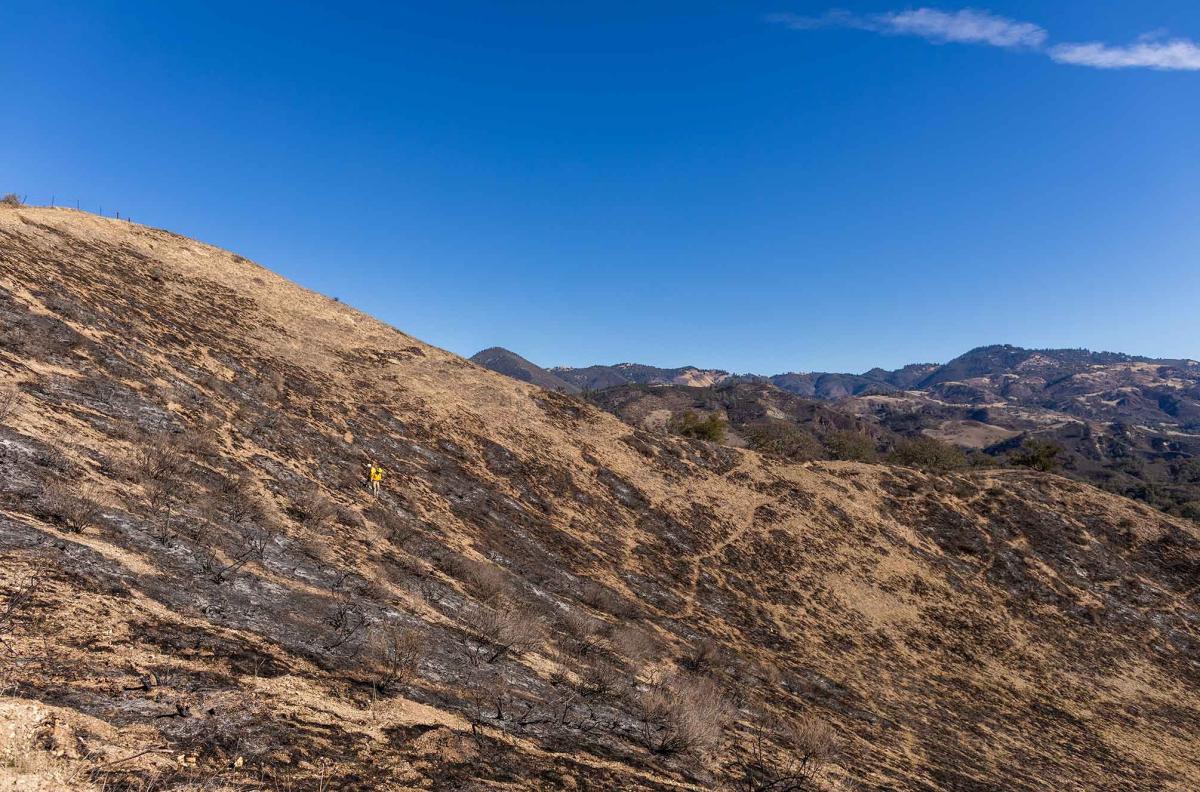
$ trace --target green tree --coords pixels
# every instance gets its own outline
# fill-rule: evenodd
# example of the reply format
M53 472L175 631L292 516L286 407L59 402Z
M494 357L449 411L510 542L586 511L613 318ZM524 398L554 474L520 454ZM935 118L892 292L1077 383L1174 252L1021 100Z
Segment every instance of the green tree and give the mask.
M825 439L825 445L829 453L834 459L850 461L871 462L877 461L877 446L875 440L864 433L853 431L840 431L829 434Z
M726 423L718 414L714 413L702 417L692 410L686 410L672 421L670 428L673 433L683 436L715 442L720 442L725 439L727 427Z
M776 419L768 419L759 423L752 424L743 430L751 447L761 452L779 455L792 460L801 461L817 459L822 456L822 448L819 442L809 433L789 422Z
M905 438L897 442L888 457L888 461L894 464L912 467L936 470L949 470L963 467L966 463L966 457L960 449L927 436L921 435L910 438Z
M1021 447L1009 455L1009 462L1014 465L1047 472L1054 470L1059 466L1058 456L1062 451L1061 447L1053 443L1028 437Z

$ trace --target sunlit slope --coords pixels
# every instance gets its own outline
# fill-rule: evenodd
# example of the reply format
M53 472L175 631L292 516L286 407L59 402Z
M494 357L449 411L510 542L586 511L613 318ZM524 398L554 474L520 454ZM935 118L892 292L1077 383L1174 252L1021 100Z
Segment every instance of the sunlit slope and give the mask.
M220 789L728 789L745 771L756 726L809 718L829 724L840 745L816 779L823 788L976 790L1191 789L1200 773L1197 596L1200 550L1194 527L1057 476L1010 472L939 474L859 464L785 465L752 453L640 432L581 402L488 372L229 253L165 232L61 209L0 209L0 374L17 395L0 428L0 584L14 614L0 628L6 647L2 701L28 759L0 771L68 788L201 784ZM383 495L373 499L360 484L367 461L387 469Z

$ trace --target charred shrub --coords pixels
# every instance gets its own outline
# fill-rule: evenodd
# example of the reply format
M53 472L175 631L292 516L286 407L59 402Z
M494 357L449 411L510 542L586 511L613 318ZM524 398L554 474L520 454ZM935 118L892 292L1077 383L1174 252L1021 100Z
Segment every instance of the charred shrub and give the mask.
M62 482L54 482L45 487L38 499L36 507L39 516L56 523L73 533L80 533L92 526L97 522L102 512L101 507L92 495L92 490L86 486L71 486Z
M386 693L408 682L416 676L425 653L424 641L415 630L388 625L381 630L374 640L374 648L378 670L375 683L378 689Z
M584 583L581 590L580 598L582 602L595 610L615 616L622 617L632 615L634 608L619 595L611 589L597 582L588 580Z
M509 574L496 565L489 562L472 560L468 558L456 557L451 562L449 572L464 584L470 593L482 601L489 603L513 599L514 588Z
M70 476L78 471L76 466L61 448L54 446L47 446L36 449L34 456L34 461L37 466L62 476Z
M14 387L9 386L0 388L0 423L6 421L15 411L20 401L20 395L18 390Z
M418 532L415 523L411 520L391 509L381 506L376 506L367 512L367 519L374 523L387 538L390 543L402 549Z
M242 524L232 534L233 542L227 550L219 547L220 534L213 528L202 530L197 537L198 545L195 551L197 560L205 574L215 583L222 583L251 561L262 561L266 551L273 538L269 529L253 524Z
M302 525L311 530L317 531L326 527L337 517L337 507L331 500L316 490L308 490L297 495L291 502L287 508L287 514Z
M180 434L176 439L176 446L184 454L191 457L207 460L215 460L221 457L223 450L219 442L215 439L218 423L214 419L209 419L198 426L189 428Z
M338 504L335 506L336 522L341 525L353 530L360 530L364 528L365 524L363 516L355 509Z
M716 684L709 679L684 676L672 676L654 682L644 689L635 691L631 704L635 715L639 737L644 747L654 753L668 755L685 753L699 756L707 753L717 746L731 717L730 708Z
M0 648L10 649L7 640L26 618L32 606L41 581L36 573L28 573L19 578L5 590L0 601Z
M180 521L180 505L173 489L159 482L154 482L146 488L146 496L149 508L148 530L152 537L161 544L168 544L175 535L177 525Z
M483 641L482 645L467 646L467 652L473 664L494 663L506 656L519 656L540 647L545 639L545 629L541 620L525 611L512 607L500 609L484 606L475 610L468 618L468 627Z
M448 588L435 575L432 571L425 570L418 573L412 580L411 588L423 600L431 605L437 605L443 600L448 592Z
M640 626L632 624L625 624L613 628L608 639L613 651L628 662L637 665L658 655L661 650L652 634L646 629Z
M836 753L838 743L836 733L827 723L811 716L793 724L761 717L753 721L748 734L744 736L742 758L736 765L730 786L739 792L797 792L814 789L819 773Z
M178 443L172 436L137 433L133 439L133 447L129 459L128 469L129 477L137 483L146 484L150 482L168 483L177 481L186 471L186 460Z
M216 505L225 519L236 525L255 524L263 524L268 522L267 510L262 498L250 483L242 478L230 482L229 486L222 490L220 498L216 501Z
M570 610L558 617L555 626L560 634L560 643L567 652L577 657L585 657L595 652L602 645L605 623L588 614L577 610Z
M366 611L353 595L343 594L336 599L333 607L328 614L327 621L331 631L324 641L324 648L331 652L354 656L361 650L367 626L367 618Z
M709 638L703 638L692 643L680 657L678 661L680 666L689 671L696 674L704 674L715 670L722 660L723 651L719 643Z
M600 659L577 669L576 678L571 687L576 694L586 700L594 703L617 704L622 694L627 694L629 675L616 664Z
M516 769L513 765L514 747L510 740L498 740L485 734L484 727L504 723L507 730L520 731L538 724L545 724L553 718L552 710L546 703L530 697L506 678L502 670L494 666L471 667L460 679L459 686L463 694L464 713L470 725L471 736L474 741L476 773L481 765L486 765L488 773L510 777ZM467 788L455 785L454 789Z
M192 755L218 760L227 765L236 759L255 762L280 744L290 741L278 719L274 717L265 703L231 693L215 696L207 711L198 717L181 718L173 729L176 738L181 744L189 747Z

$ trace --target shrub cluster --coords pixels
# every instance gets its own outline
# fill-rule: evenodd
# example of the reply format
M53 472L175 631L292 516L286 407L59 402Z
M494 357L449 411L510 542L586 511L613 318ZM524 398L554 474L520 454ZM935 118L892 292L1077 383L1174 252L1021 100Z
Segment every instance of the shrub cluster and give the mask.
M519 656L539 647L545 641L545 630L543 622L532 614L515 607L494 608L483 606L476 610L469 620L469 627L486 642L481 652L478 648L469 651L473 663L481 661L489 664L494 663L506 656Z
M743 430L751 448L761 452L782 456L795 461L804 461L817 459L823 457L821 445L815 437L792 423L776 419L769 419L750 425Z
M832 458L846 461L873 462L877 461L877 445L875 440L869 436L860 432L848 431L840 431L832 433L825 438L825 447Z
M702 755L716 747L732 715L730 708L716 683L707 678L681 675L672 675L656 681L634 693L631 704L636 718L639 737L646 748L655 753L668 755L684 753Z
M1033 438L1028 438L1022 443L1021 447L1008 456L1009 464L1022 467L1026 467L1045 472L1053 471L1059 466L1058 457L1063 449L1054 443Z
M92 495L90 488L83 486L73 487L61 482L53 482L45 487L37 501L37 513L42 517L61 524L66 530L75 533L80 533L94 525L101 515L101 508Z
M921 435L899 440L889 455L887 461L899 465L934 470L949 470L964 467L967 463L966 457L961 450L956 447L927 436Z
M424 643L418 633L413 630L390 626L383 628L376 640L376 649L379 661L379 672L376 683L381 691L386 692L412 679L417 673L425 652Z
M741 759L738 763L731 786L741 792L799 792L816 788L817 777L821 770L835 755L838 746L837 735L828 724L809 715L798 722L786 722L764 718L757 719L752 724Z
M669 426L671 432L682 436L714 442L720 442L725 439L727 428L726 422L715 412L703 417L692 410L687 410L672 420Z

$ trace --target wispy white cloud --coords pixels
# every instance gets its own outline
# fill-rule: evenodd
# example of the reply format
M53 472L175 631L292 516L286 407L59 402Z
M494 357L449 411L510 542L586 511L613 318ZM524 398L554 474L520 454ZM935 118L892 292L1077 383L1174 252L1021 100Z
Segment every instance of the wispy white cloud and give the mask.
M1168 71L1200 71L1200 44L1187 39L1165 39L1162 30L1145 35L1130 45L1112 45L1100 42L1066 43L1047 46L1048 32L1037 24L1008 18L986 11L967 8L955 11L945 11L927 7L872 14L859 14L842 10L832 10L815 17L785 13L771 14L766 20L797 30L810 30L833 27L863 30L885 35L903 35L920 37L935 43L966 43L1043 52L1055 62L1103 69L1140 68Z
M816 17L782 13L770 15L767 20L798 30L808 30L827 27L839 27L856 29L891 35L908 35L921 37L937 43L975 43L1003 47L1041 47L1047 36L1046 30L1034 24L1010 19L987 12L970 9L948 12L930 8L919 8L911 10L865 15L861 15L841 10L832 10Z
M1047 53L1055 62L1106 69L1145 68L1164 71L1200 71L1200 47L1194 42L1184 39L1164 40L1166 41L1142 40L1131 45L1115 46L1097 42L1060 44L1050 48Z
M1040 47L1047 39L1047 32L1036 24L1014 20L973 9L965 9L954 12L945 12L929 8L919 8L914 10L887 13L875 17L885 26L884 31L902 35L914 35L938 42L975 43L986 44L998 47Z

